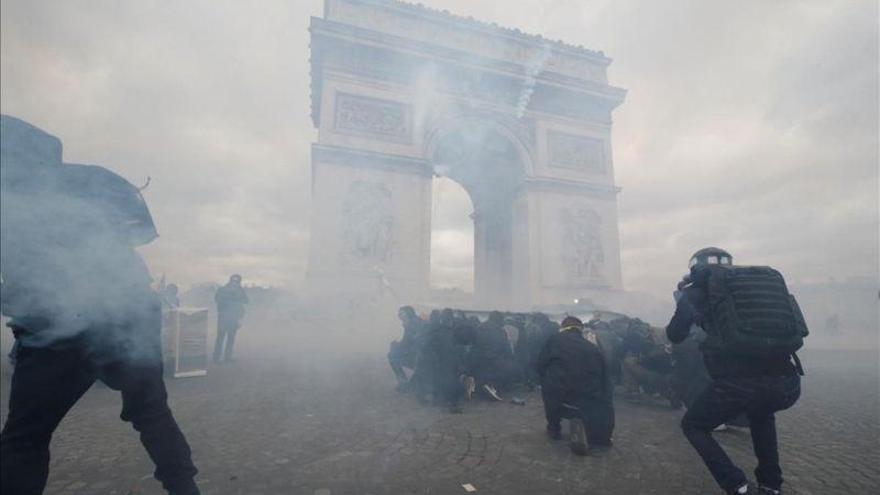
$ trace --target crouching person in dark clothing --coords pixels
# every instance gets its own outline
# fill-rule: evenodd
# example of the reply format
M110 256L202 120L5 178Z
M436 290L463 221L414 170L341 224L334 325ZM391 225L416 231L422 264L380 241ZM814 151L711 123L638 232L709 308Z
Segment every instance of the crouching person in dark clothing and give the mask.
M612 446L612 436L614 425L614 412L612 398L612 386L603 354L598 347L583 337L583 324L579 319L569 316L563 320L560 331L548 339L538 357L537 370L541 382L548 434L552 439L561 439L561 419L574 417L571 448L576 454L583 455L589 453L600 454ZM585 431L585 442L581 431Z
M695 253L691 260L691 273L674 293L677 307L667 329L667 337L674 343L684 342L695 325L706 331L706 340L700 346L711 381L690 405L681 423L684 434L702 458L718 485L729 494L748 494L779 495L783 481L779 460L775 413L790 408L800 397L800 364L794 353L802 344L807 329L802 315L779 273L768 267L733 266L729 253L717 248L706 248ZM753 487L744 473L731 460L712 435L712 430L744 413L748 418L754 450L758 463L755 474L759 486ZM766 332L755 340L752 335Z
M430 380L431 387L434 403L448 408L449 412L458 414L462 412L459 404L465 392L464 386L459 378L463 367L463 350L460 337L456 331L454 315L451 309L443 310L435 320L428 332L419 365L427 368L423 378L419 378L419 383L423 380ZM417 370L418 376L423 374Z
M388 358L389 364L398 382L397 390L403 392L409 390L409 381L404 368L415 369L424 338L425 324L416 314L414 309L410 306L402 306L398 312L398 316L403 326L403 335L401 340L392 342L389 347Z

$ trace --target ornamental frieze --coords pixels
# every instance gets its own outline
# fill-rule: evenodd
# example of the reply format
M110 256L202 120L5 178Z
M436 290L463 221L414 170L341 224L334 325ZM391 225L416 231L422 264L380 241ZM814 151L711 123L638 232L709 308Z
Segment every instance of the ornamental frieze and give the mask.
M338 131L359 134L366 134L376 137L399 142L408 142L411 137L411 111L410 106L399 102L349 94L343 93L337 93L336 99L334 128Z
M605 159L604 142L600 139L554 131L549 131L547 135L549 162L552 167L566 168L596 174L605 173Z

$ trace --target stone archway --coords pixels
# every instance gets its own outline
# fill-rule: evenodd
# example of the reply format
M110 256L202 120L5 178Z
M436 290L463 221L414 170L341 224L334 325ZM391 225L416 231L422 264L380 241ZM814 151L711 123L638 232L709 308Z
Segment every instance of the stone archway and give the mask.
M373 0L325 0L324 17L311 19L312 117L319 138L312 148L312 230L307 279L313 293L392 298L399 302L425 300L430 281L431 181L436 173L459 182L470 194L475 210L475 286L478 305L519 308L570 301L596 291L621 289L616 197L611 150L611 111L624 100L625 90L608 85L606 70L611 60L597 52L401 2Z
M447 177L459 183L470 195L474 210L472 216L474 224L474 289L475 303L480 306L508 306L514 298L514 283L516 270L526 268L514 263L514 206L526 173L522 157L510 137L501 132L497 125L491 121L468 119L455 122L444 131L436 133L436 138L428 143L426 155L435 174Z

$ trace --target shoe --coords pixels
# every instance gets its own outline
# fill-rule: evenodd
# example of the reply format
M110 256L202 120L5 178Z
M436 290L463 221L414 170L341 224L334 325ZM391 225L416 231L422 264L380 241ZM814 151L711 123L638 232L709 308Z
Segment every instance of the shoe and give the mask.
M549 425L546 428L546 433L549 439L556 441L562 440L561 427L562 426L558 426L554 427Z
M728 427L726 424L723 423L721 424L712 430L715 432L722 432L727 431Z
M587 455L588 450L585 429L582 421L578 420L569 420L570 429L569 440L569 447L574 454L581 456Z
M757 494L760 495L782 495L782 491L780 487L780 489L774 489L760 484L758 485Z
M757 493L749 482L739 487L729 490L728 491L728 495L757 495Z
M503 401L503 400L495 388L488 384L484 384L482 388L491 398L497 401Z

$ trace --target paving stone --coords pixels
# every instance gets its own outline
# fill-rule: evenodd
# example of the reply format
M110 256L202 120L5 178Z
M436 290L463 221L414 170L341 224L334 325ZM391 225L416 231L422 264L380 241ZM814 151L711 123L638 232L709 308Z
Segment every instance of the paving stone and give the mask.
M573 457L565 443L546 440L540 394L525 394L526 406L484 402L467 403L463 415L450 415L393 391L393 380L383 356L331 357L316 354L269 360L242 350L238 365L213 368L206 377L167 382L175 414L188 439L200 471L199 480L204 494L304 494L325 495L458 494L466 482L475 485L478 494L571 494L575 493L678 494L720 494L702 463L680 432L681 413L648 401L616 400L615 448L605 459ZM880 436L880 378L876 354L806 352L802 357L809 370L803 381L803 396L793 409L777 415L786 493L797 495L880 493L878 440ZM162 494L161 485L149 475L154 469L130 425L119 421L120 398L112 389L93 387L66 417L53 438L48 493L113 493ZM749 474L756 466L747 430L716 434L735 461ZM0 367L0 420L6 420L10 368Z

